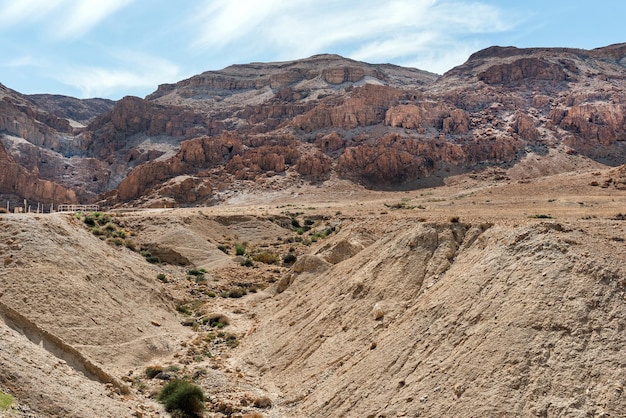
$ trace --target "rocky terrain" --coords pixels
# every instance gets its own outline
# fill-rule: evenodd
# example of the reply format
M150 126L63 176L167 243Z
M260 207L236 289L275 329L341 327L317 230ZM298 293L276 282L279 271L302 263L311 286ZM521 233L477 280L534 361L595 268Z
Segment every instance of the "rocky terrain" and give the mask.
M573 155L583 156L592 164L619 165L625 160L625 44L619 44L593 50L493 47L473 54L466 63L441 76L418 70L388 65L372 65L332 55L319 55L299 61L237 65L218 71L209 71L174 84L163 85L144 99L129 96L115 103L94 99L87 101L44 95L26 96L2 87L2 142L15 161L37 177L74 191L80 202L98 201L107 206L139 206L150 207L204 205L223 201L223 190L246 190L259 184L308 182L320 184L331 179L344 179L377 190L409 190L443 184L446 177L487 167L511 168L532 153L561 160ZM59 203L67 197L40 193L29 186L8 197L17 203L24 197ZM555 173L571 170L556 163Z
M466 416L468 411L477 416L619 416L624 411L626 298L625 245L626 171L622 168L578 171L530 179L518 178L514 169L449 177L445 186L410 192L370 191L345 180L317 185L298 185L272 192L261 191L229 197L220 205L200 208L139 210L102 214L93 228L82 214L2 214L0 222L0 322L0 367L0 389L16 398L9 417L168 416L154 398L168 378L189 378L205 390L205 417L264 417L319 416L337 417Z
M0 212L24 205L99 202L107 211L92 213L0 213L0 417L157 417L169 415L156 399L161 388L174 378L192 381L205 392L204 417L352 417L465 416L615 417L626 412L626 270L626 142L625 89L626 43L593 50L488 48L442 76L390 65L371 65L328 54L291 62L237 65L160 87L146 98L126 97L116 102L45 95L26 96L0 85Z

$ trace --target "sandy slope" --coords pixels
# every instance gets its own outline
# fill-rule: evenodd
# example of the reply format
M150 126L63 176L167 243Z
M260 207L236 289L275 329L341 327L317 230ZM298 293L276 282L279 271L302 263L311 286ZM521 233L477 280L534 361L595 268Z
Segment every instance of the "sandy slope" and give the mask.
M191 378L206 390L208 416L311 416L315 417L478 416L620 416L626 408L625 384L626 274L626 222L615 217L626 212L626 191L600 186L618 170L590 170L533 179L514 178L513 174L489 171L451 179L447 187L409 192L372 192L340 182L289 188L268 196L253 190L217 207L118 213L117 217L139 245L149 246L174 264L151 265L135 252L103 243L73 217L65 215L0 215L0 305L3 309L0 346L0 384L39 416L130 416L138 411L146 417L165 414L152 398L164 381L147 379L142 372L147 365L176 366L177 375ZM294 266L256 264L245 268L234 254L234 243L247 242L249 252L297 253L298 261ZM301 224L312 219L314 232L336 227L333 233L312 243L310 232L299 236L290 225L293 215ZM207 268L206 281L197 281L186 272L194 266ZM210 327L208 319L218 316L229 323L222 331ZM242 298L218 297L236 288L249 290ZM187 317L173 310L182 301L193 312ZM157 272L167 275L167 284L156 280ZM217 249L220 244L229 248L229 255ZM194 327L182 328L182 320Z

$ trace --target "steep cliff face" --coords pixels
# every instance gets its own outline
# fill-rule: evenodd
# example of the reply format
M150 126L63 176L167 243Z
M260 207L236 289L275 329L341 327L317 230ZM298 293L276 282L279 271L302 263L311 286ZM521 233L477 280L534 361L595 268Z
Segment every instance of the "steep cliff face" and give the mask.
M98 116L111 110L116 102L111 100L98 98L88 99L78 99L61 95L39 94L35 94L26 96L38 106L43 109L59 118L66 119L75 127L85 126Z
M172 171L156 182L179 175L195 175L210 168L213 181L253 180L258 177L293 172L314 181L323 181L335 175L375 188L410 188L442 183L445 176L485 165L513 165L530 152L544 153L550 148L611 164L621 164L626 158L624 115L625 91L624 45L617 45L590 51L566 49L525 49L494 47L476 53L468 61L437 80L425 78L408 82L419 73L385 73L386 67L363 65L333 56L321 56L292 63L258 64L230 67L219 72L208 72L173 85L161 86L149 99L161 104L175 104L207 111L214 122L221 119L223 129L234 130L242 136L241 147L221 168L209 159ZM155 183L137 179L153 169L146 167L130 174L125 184ZM269 138L287 132L292 139L289 144L275 143ZM118 196L122 202L142 192L128 194L124 187ZM166 167L181 167L177 156ZM151 163L160 174L164 163ZM319 150L312 153L311 144Z
M403 189L441 183L446 176L490 165L511 167L530 153L549 154L548 150L616 166L626 161L626 43L588 51L579 49L492 47L473 54L467 62L440 77L423 71L388 65L372 65L332 55L320 55L298 61L236 65L217 71L209 71L174 84L163 85L145 99L126 97L95 119L94 113L109 102L65 100L48 96L27 97L2 89L0 127L6 134L3 141L17 161L48 180L58 182L89 198L106 191L108 204L130 204L148 191L158 197L161 184L168 182L167 193L178 205L214 201L211 191L216 184L233 184L277 175L320 182L335 177L345 178L372 188ZM78 116L89 122L88 126L76 126ZM58 167L67 165L73 174L59 172ZM10 137L25 139L32 147L14 140ZM189 194L205 183L202 193ZM193 188L185 175L195 179Z
M22 199L26 199L32 201L34 205L41 203L45 205L64 203L77 203L77 197L75 192L53 182L39 178L37 171L33 172L28 170L19 164L9 155L0 141L0 165L2 168L0 171L0 197L3 202L7 200L11 202L11 207L22 206Z

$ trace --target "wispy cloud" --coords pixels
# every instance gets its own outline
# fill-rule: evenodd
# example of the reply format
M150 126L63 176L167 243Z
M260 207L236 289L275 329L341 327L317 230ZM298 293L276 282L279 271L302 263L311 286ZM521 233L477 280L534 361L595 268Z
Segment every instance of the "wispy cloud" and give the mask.
M181 75L181 70L177 65L169 61L141 54L126 53L116 53L118 65L109 67L83 66L68 68L56 77L60 82L78 89L81 93L81 98L100 97L105 97L117 91L128 91L134 89L156 88L156 86L165 82L175 82Z
M86 33L105 19L122 8L130 4L133 0L115 0L97 1L75 0L0 0L0 27L5 28L31 23L41 23L43 30L47 36L56 39L61 39L77 37Z
M294 0L287 2L274 0L261 2L250 0L213 0L204 2L202 10L197 11L191 22L197 28L198 34L192 46L195 50L214 51L240 49L245 54L252 50L281 59L297 58L323 52L340 52L352 58L380 62L385 61L428 62L431 71L445 71L452 55L457 55L453 60L457 64L467 58L467 50L476 45L476 37L482 34L493 33L510 29L513 23L506 22L496 7L478 1L394 0L383 2L379 0L365 0L358 2L323 0ZM442 63L432 62L437 57L431 53L433 49L441 50Z
M32 55L24 55L9 60L1 64L0 63L0 67L10 68L31 67L38 67L43 65L43 61L41 59L33 57Z

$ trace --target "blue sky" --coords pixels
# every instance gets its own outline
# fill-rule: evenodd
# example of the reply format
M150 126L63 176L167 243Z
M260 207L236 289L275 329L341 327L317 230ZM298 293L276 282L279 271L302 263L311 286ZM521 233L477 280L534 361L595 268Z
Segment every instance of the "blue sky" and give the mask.
M472 52L493 45L528 47L569 47L589 49L626 41L626 2L613 0L584 1L580 0L359 0L0 0L0 83L23 93L50 93L81 97L103 97L118 99L126 95L144 96L155 90L159 84L175 82L208 70L217 70L236 63L282 61L303 58L320 53L333 53L372 63L392 63L442 73L464 62Z

